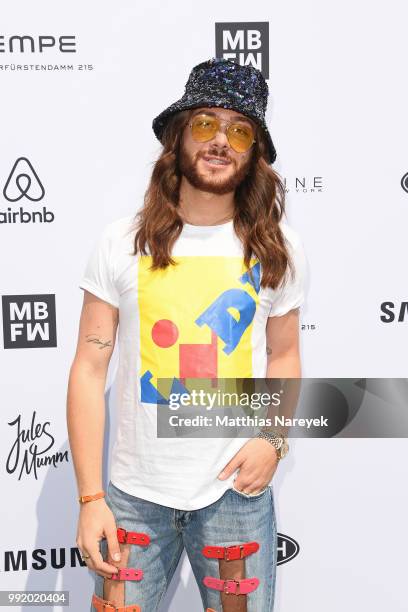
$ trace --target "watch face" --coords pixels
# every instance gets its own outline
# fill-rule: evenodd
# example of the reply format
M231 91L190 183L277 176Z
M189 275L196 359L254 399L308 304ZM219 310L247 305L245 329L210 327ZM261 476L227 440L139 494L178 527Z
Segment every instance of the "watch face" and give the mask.
M281 458L282 458L287 454L289 450L289 446L287 442L285 441L283 441L283 443L280 449Z
M278 450L282 448L285 442L283 437L281 435L277 435L274 442L275 442L275 446Z

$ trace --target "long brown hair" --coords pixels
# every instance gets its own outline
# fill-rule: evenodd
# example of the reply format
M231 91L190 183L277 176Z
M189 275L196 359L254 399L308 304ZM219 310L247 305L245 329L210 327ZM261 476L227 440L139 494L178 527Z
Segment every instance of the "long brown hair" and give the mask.
M234 229L243 246L244 264L248 270L251 264L250 259L255 256L261 265L261 287L277 288L284 278L288 266L293 274L294 269L279 222L285 211L285 188L280 177L269 164L267 160L267 147L262 129L257 124L249 173L235 191ZM185 110L172 115L166 125L162 138L163 149L153 168L151 179L144 197L144 204L135 217L137 229L134 242L134 256L139 252L144 255L151 255L152 260L151 270L163 268L176 263L171 256L171 251L183 228L183 221L178 212L179 192L182 175L179 168L178 160L182 133L189 120L192 110Z

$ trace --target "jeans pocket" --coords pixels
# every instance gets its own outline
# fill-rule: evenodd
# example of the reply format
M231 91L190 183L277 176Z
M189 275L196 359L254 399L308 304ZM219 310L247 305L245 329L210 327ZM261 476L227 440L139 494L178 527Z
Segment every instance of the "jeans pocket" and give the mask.
M232 485L231 491L237 495L246 499L256 499L264 495L269 489L269 485L267 485L264 489L259 492L255 494L247 494L237 490L234 486L233 482Z

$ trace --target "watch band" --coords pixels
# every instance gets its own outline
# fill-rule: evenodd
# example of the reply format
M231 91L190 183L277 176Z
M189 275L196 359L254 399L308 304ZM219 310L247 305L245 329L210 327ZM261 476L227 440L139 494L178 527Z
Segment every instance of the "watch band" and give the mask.
M288 446L287 440L282 434L275 432L270 432L261 430L256 437L264 439L271 443L277 451L277 455L279 460L286 456L289 449L289 444Z
M97 500L101 498L105 497L105 492L103 491L97 493L92 495L82 496L78 497L78 501L81 503L86 503L92 501Z

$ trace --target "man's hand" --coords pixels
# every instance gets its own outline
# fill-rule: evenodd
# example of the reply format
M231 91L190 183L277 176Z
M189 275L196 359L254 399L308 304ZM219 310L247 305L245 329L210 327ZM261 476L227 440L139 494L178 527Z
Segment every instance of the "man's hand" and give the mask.
M117 539L117 530L113 514L104 499L84 503L81 507L78 524L77 538L76 542L79 549L83 554L91 556L85 560L88 568L94 571L99 575L108 578L114 573L118 572L117 567L104 561L99 548L99 543L105 536L107 540L109 557L118 562L120 561L121 557L120 545Z
M219 475L218 478L222 480L228 477L239 467L239 472L234 482L234 487L240 491L249 494L254 494L263 490L269 483L277 467L279 461L277 451L271 443L264 439L258 438L251 439L239 450L225 467Z

